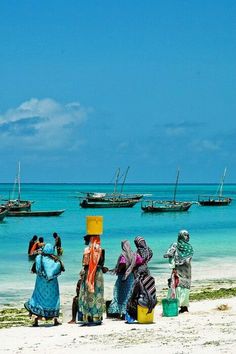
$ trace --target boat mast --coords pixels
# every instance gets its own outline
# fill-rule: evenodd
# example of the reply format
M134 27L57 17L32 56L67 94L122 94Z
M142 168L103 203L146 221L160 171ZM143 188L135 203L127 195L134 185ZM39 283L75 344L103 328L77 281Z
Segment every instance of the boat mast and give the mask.
M177 171L177 175L176 180L174 192L174 197L173 200L175 204L176 201L176 196L177 188L179 177L179 168Z
M21 192L20 177L20 162L19 160L18 169L17 181L18 183L18 201L22 200L21 199Z
M124 186L127 176L128 172L130 167L128 165L128 167L125 174L123 182L121 188L121 194L123 191Z
M223 174L221 183L219 191L219 197L222 197L223 187L226 173L227 169L226 167L224 170L224 174Z
M116 178L114 188L114 193L113 191L114 195L116 192L118 180L120 172L120 168L119 167L116 174Z

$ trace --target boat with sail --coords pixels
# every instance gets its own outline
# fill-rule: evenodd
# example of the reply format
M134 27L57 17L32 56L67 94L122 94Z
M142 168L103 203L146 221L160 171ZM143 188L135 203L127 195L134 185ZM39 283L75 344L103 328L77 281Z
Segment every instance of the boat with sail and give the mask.
M18 171L16 176L12 194L14 195L15 193L16 185L18 188L18 195L16 199L9 197L5 204L6 208L10 211L27 211L31 210L31 206L33 202L29 200L25 200L21 199L21 187L20 166L20 161L18 164Z
M113 192L109 193L97 192L81 192L83 197L80 197L80 206L83 208L111 208L118 207L116 208L125 207L131 207L135 205L143 196L143 194L127 194L123 193L123 190L129 169L128 167L125 173L123 181L121 187L120 191L118 191L118 184L120 177L120 168L117 169Z
M198 203L202 206L227 206L232 202L232 198L227 196L224 196L223 193L223 188L226 174L227 168L225 168L224 171L223 175L221 179L221 182L215 195L199 195L198 198Z
M195 203L191 201L177 201L176 198L177 189L179 178L179 170L178 168L177 175L175 184L173 200L146 200L142 201L141 205L141 209L145 212L152 212L156 213L165 212L181 212L188 211L190 207Z

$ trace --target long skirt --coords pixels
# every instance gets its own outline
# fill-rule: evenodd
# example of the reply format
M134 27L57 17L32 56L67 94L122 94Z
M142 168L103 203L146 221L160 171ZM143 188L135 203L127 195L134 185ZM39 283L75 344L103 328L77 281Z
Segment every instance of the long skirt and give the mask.
M186 288L179 286L176 289L176 298L177 298L179 302L179 306L184 306L188 307L189 305L189 296L190 290Z
M127 303L132 292L132 288L134 280L134 276L131 273L125 281L122 280L123 274L119 274L115 283L113 293L113 298L111 304L110 304L107 312L111 315L115 315L117 314L121 316L126 314Z
M44 277L37 275L36 279L35 286L32 296L24 305L27 310L32 314L49 319L56 317L59 317L60 304L59 291L58 279L57 278L47 281Z
M104 308L104 286L103 273L101 268L97 268L94 283L94 293L89 292L88 287L86 283L87 273L85 274L84 279L81 284L78 302L79 309L83 316L83 321L85 322L92 321L96 322L97 321L101 321L103 316Z

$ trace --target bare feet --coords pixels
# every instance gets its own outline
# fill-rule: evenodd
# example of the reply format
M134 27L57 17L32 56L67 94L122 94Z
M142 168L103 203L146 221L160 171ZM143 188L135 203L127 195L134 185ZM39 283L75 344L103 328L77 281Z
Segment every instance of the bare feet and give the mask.
M36 317L32 326L34 327L38 327L38 318Z
M56 326L61 325L61 324L56 317L54 320L54 326Z
M69 321L68 324L75 324L76 322L76 321L72 319L72 320Z

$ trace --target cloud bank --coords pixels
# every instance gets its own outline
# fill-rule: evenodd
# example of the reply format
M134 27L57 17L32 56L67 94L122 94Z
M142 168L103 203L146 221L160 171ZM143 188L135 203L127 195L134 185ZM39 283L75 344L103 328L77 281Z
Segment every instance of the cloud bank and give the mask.
M19 147L24 146L25 149L52 150L63 147L73 149L80 143L78 137L79 127L87 120L90 110L83 107L78 102L74 102L64 105L50 98L40 99L32 98L29 100L24 102L19 106L8 110L0 116L0 133L1 145L5 147Z

